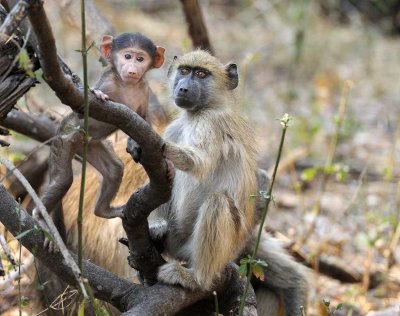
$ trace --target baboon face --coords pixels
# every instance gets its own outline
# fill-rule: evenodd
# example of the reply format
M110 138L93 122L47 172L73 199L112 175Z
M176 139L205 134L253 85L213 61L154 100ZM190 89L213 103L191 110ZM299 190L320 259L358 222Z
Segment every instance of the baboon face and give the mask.
M237 68L235 64L222 65L217 59L206 52L198 50L187 54L180 58L176 58L169 74L175 74L172 80L172 97L176 104L178 106L189 111L194 111L211 106L218 102L220 95L224 95L227 91L232 90L238 86L238 77Z
M194 68L187 66L178 67L173 90L173 97L177 106L190 111L194 111L201 107L206 106L210 102L209 93L209 87L214 79L211 72L204 68L198 67Z

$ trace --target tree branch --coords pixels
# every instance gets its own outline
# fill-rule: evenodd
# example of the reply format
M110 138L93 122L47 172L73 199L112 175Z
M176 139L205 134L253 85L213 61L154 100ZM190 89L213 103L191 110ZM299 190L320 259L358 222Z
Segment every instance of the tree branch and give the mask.
M0 45L3 45L9 38L14 32L17 28L21 22L27 15L29 7L29 3L25 1L20 1L11 11L0 27Z
M40 230L33 228L37 224L32 217L28 215L8 193L5 189L3 185L0 185L0 220L11 233L15 236L23 232L29 231L30 232L21 238L20 242L40 260L64 281L72 285L77 286L78 284L73 272L68 266L63 263L63 256L60 252L50 253L42 247L44 240L44 236ZM119 295L134 285L129 282L123 280L109 272L85 261L84 269L85 277L88 278L90 285L96 290L101 289L96 296L101 299L109 302L113 301L115 295ZM76 262L76 254L74 258ZM118 307L118 303L114 306Z
M17 110L11 110L8 114L4 120L0 122L0 125L8 129L10 129L34 139L40 142L46 142L50 139L55 136L57 131L58 125L45 114L34 115L32 114Z
M192 40L192 43L195 48L199 48L207 50L214 55L213 47L211 45L208 34L199 2L198 0L181 0L182 5L188 27L188 32Z

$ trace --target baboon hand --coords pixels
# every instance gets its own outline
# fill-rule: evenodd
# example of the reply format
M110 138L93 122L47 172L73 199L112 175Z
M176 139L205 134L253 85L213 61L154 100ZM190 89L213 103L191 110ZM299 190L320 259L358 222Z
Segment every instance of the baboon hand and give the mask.
M99 99L104 100L102 101L107 101L109 100L109 96L101 91L102 90L92 88L90 89L93 94L95 94L95 96Z
M140 147L133 139L129 137L128 139L126 151L132 156L133 159L137 164L140 160L142 151Z
M36 219L43 231L47 233L48 234L50 230L47 224L37 208L35 208L32 213L33 214L33 218ZM45 233L44 239L43 248L43 249L48 250L50 254L51 253L57 252L59 250L55 242L49 239Z

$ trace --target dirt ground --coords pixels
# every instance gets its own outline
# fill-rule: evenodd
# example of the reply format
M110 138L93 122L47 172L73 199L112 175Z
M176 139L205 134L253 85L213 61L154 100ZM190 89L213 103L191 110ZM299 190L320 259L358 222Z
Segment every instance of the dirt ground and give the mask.
M281 129L278 119L288 112L293 118L288 131L274 195L275 199L267 218L268 227L277 232L284 242L304 240L301 249L311 263L316 257L360 276L364 281L357 283L344 283L310 269L309 315L329 315L322 301L329 301L331 310L340 303L345 304L334 315L375 315L370 311L383 310L400 302L400 251L398 246L400 210L400 79L400 38L383 34L376 26L367 23L357 14L350 17L350 22L345 25L323 16L314 1L260 1L241 1L248 4L230 8L203 0L203 10L211 41L217 56L224 62L235 61L240 68L240 84L237 94L239 100L237 109L249 120L256 130L254 141L258 144L260 165L268 170L272 170L278 148ZM98 1L100 9L118 31L141 31L165 48L168 59L191 49L184 19L180 6L170 4L159 10L145 13L138 8L121 1ZM80 65L79 54L74 51L80 47L80 38L74 29L61 19L56 1L47 1L46 5L57 35L57 44L60 54L72 68L79 73ZM9 275L0 280L0 315L18 315L18 282ZM59 116L69 109L60 105L46 85L42 84L30 93L33 99L55 116ZM28 289L33 279L34 266L31 258L25 253L23 262L30 272L21 279L23 295L30 298L29 306L22 309L25 316L33 312L37 294ZM167 64L159 70L150 72L148 78L151 86L164 103L168 103L165 85ZM101 71L94 52L89 66L92 83ZM379 286L367 289L371 281L367 276L379 272L381 276ZM349 88L348 98L342 101L343 116L338 119L339 107L345 86ZM394 257L394 265L388 266L389 256ZM400 315L400 308L386 315ZM325 172L313 175L326 164ZM337 135L337 146L332 145L332 141ZM336 130L338 120L341 128Z

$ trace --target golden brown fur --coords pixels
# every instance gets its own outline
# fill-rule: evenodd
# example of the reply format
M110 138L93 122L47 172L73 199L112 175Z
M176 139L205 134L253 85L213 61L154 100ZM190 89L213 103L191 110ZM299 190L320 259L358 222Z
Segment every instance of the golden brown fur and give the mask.
M127 262L128 251L126 246L124 246L118 242L118 238L123 237L124 233L120 218L108 219L100 218L93 213L94 204L96 200L100 183L99 179L100 175L91 167L87 169L83 221L83 231L84 257L117 274L126 277L134 275L134 272ZM115 151L124 164L125 170L120 188L112 204L120 204L125 203L136 188L145 182L147 176L141 165L134 162L131 157L126 151L126 138L116 143ZM78 207L78 201L80 185L80 176L75 181L63 200L64 213L68 244L74 248L72 249L77 249L77 229L76 222Z

